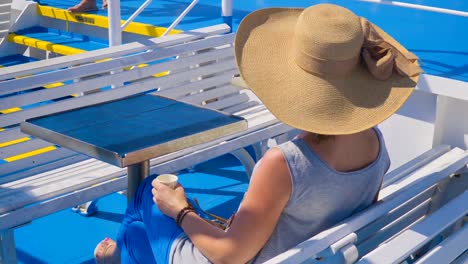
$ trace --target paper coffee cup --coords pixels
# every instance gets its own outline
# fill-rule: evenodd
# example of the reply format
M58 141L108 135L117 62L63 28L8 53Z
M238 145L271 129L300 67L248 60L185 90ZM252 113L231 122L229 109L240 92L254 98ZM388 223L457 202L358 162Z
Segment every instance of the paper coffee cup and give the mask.
M156 177L156 179L160 182L173 189L175 189L177 185L178 179L179 178L175 175L171 174L162 174Z

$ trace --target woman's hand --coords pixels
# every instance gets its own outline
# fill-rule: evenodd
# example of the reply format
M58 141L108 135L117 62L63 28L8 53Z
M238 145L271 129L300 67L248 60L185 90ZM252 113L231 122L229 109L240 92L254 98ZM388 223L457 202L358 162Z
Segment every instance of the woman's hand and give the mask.
M156 180L153 180L152 183L153 188L152 191L153 196L153 200L160 210L166 215L174 219L176 218L178 213L185 207L188 205L184 189L179 183L174 190Z

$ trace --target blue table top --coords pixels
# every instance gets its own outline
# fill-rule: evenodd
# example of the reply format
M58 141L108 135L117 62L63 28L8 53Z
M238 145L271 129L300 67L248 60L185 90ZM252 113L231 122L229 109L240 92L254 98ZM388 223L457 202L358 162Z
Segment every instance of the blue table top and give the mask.
M122 167L140 162L198 144L203 143L247 129L246 120L238 117L154 95L140 95L123 99L28 120L20 125L22 131L61 146L66 147L103 161Z

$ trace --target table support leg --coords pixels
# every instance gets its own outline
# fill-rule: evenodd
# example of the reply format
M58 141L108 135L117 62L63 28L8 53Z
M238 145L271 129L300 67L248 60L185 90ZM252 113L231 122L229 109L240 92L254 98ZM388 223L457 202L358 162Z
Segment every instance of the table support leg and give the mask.
M127 197L129 203L132 199L139 185L145 178L149 176L149 171L150 165L149 160L134 164L127 167L128 177L128 188Z

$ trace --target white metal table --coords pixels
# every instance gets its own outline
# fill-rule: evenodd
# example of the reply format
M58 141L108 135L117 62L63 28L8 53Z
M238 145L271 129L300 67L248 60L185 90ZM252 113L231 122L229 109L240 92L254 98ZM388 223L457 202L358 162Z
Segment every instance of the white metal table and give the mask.
M155 95L145 94L50 115L27 120L21 124L21 131L58 145L84 154L99 160L121 167L127 167L128 177L128 198L132 198L140 182L149 175L150 159L206 142L247 129L247 121L239 117Z

